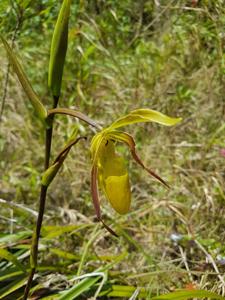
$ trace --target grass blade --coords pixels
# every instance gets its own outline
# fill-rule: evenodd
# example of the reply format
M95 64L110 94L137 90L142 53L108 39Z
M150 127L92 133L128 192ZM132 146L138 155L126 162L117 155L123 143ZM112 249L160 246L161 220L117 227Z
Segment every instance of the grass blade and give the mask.
M24 272L26 272L23 266L17 259L13 254L6 250L7 249L0 248L0 258L4 259L12 263L16 266L21 270Z
M204 290L182 290L178 291L170 293L163 295L157 296L152 298L152 300L186 300L197 297L198 298L202 299L203 298L208 298L212 299L225 300L225 297L219 295L213 292L208 291Z

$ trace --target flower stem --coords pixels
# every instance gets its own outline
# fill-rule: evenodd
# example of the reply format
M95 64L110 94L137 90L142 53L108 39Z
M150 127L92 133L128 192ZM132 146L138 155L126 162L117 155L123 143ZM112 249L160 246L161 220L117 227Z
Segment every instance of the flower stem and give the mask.
M38 247L40 235L42 224L44 213L46 200L47 190L48 186L41 185L40 197L39 202L39 206L38 217L36 222L36 226L34 231L31 249L30 262L31 260L31 268L27 283L24 291L23 300L27 300L31 287L34 275L36 271L38 256ZM53 127L54 115L52 115L50 121L50 127L46 128L45 145L45 155L44 170L48 169L50 160L51 152L52 137ZM54 96L53 99L53 108L56 108L58 104L59 97Z
M44 169L46 170L49 166L50 157L51 151L52 135L53 129L54 115L50 115L52 116L49 116L50 120L50 127L46 129L45 149L45 160ZM58 105L59 97L53 96L53 108L54 110L57 106Z
M26 287L24 293L23 300L26 300L29 294L29 293L33 279L34 274L35 274L37 263L38 251L38 247L40 234L42 223L44 213L45 203L47 191L47 186L43 186L42 184L41 188L39 206L39 211L36 226L33 236L32 246L31 251L31 256L30 258L32 262L29 276Z

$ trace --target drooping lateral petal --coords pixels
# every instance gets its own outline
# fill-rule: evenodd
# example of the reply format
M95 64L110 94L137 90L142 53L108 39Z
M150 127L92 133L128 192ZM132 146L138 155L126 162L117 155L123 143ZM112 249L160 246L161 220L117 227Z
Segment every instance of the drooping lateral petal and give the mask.
M132 111L128 114L118 119L114 122L113 121L112 125L107 129L112 130L131 124L145 122L154 122L167 126L171 126L181 121L181 118L172 118L157 111L149 109L138 109L133 111Z
M131 153L136 162L145 169L148 173L159 181L167 187L169 188L169 185L158 175L150 169L145 166L139 157L136 152L136 148L135 147L136 145L132 136L127 133L118 131L113 131L109 133L109 137L118 141L123 142L129 146Z
M101 220L101 213L99 200L98 189L98 185L97 180L98 172L97 165L93 165L91 172L91 190L92 198L96 214L98 220Z

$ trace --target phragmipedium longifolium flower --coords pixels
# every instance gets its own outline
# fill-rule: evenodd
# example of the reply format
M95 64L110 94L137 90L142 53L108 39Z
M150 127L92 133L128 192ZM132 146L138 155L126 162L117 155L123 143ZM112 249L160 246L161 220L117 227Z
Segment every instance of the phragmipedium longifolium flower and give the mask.
M102 220L98 192L98 186L102 190L105 196L115 211L120 214L124 214L129 211L131 202L131 192L129 175L124 158L116 153L116 146L117 142L122 142L128 146L134 160L152 176L163 184L168 187L167 183L153 171L145 166L136 152L134 139L131 135L123 131L117 130L120 128L131 124L145 122L155 122L167 126L171 126L181 121L181 118L172 118L154 110L146 109L136 109L123 117L119 118L110 126L103 129L94 136L91 142L92 174L91 179L92 197L97 217L107 228L111 232L115 234Z

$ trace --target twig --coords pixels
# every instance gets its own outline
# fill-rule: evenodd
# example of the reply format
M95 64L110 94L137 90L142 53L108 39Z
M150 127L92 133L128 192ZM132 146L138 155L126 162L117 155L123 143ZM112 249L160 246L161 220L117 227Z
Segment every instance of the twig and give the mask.
M181 257L187 271L189 278L192 283L194 282L194 280L189 267L187 262L186 253L184 252L182 247L180 246L179 245L179 250L181 254Z

